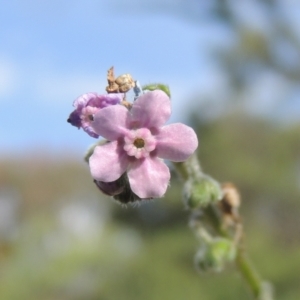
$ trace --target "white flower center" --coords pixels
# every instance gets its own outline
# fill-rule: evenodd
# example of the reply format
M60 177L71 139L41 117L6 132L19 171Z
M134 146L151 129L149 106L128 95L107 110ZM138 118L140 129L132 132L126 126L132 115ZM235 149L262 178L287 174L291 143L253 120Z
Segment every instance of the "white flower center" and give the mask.
M142 158L149 156L149 153L155 149L156 145L156 141L154 137L151 133L149 129L145 128L140 128L142 129L132 130L125 136L124 140L125 142L124 149L130 157L131 156L135 156L137 159Z

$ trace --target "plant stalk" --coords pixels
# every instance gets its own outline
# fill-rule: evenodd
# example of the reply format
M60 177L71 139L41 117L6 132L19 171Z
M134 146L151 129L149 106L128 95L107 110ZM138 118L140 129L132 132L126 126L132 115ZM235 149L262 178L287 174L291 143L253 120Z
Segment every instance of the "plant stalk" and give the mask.
M271 290L270 285L267 284L261 279L256 270L251 263L245 251L243 237L240 237L237 242L237 252L235 260L236 267L241 274L245 281L249 287L253 295L255 300L271 300L273 299ZM202 172L200 164L198 158L194 153L187 161L178 163L174 163L175 170L176 170L180 178L184 181L191 179L195 180L200 179L205 176ZM233 239L232 233L225 229L222 225L222 216L218 211L218 207L214 204L209 204L208 206L201 209L204 215L210 224L214 229L220 236Z

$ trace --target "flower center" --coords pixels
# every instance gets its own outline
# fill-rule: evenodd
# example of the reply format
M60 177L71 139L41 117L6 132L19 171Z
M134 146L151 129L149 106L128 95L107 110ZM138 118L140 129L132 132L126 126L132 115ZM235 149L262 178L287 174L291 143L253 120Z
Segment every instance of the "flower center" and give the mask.
M127 155L132 156L133 156L138 159L148 157L150 153L150 152L154 150L156 146L156 142L155 138L152 134L149 129L145 128L139 128L141 129L133 130L130 131L125 135L124 140L125 144L123 149L127 152Z
M145 146L145 142L142 138L139 138L135 139L135 140L133 144L136 148L143 148Z

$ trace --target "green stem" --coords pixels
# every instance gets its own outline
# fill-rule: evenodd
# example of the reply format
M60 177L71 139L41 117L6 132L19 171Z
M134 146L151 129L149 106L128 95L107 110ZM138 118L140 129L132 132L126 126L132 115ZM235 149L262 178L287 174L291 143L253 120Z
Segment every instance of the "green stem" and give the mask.
M236 266L250 288L255 298L253 299L262 300L272 300L271 290L268 285L263 282L251 263L245 251L242 239L239 239L237 246L237 255L235 260ZM201 170L200 164L196 155L194 153L187 161L179 163L174 163L175 168L179 176L185 181L191 179L198 179L205 176ZM211 225L220 236L228 238L232 238L232 235L228 231L224 229L222 225L221 214L218 213L217 208L214 204L211 204L206 207L202 209L203 213Z
M201 178L203 175L203 173L202 173L199 161L196 155L195 154L191 156L187 160L183 162L173 163L174 166L179 176L184 181L185 181L190 178L197 179Z
M273 299L272 295L272 291L270 290L269 286L264 283L248 257L244 248L243 241L240 240L237 246L237 253L235 261L237 267L239 271L250 288L256 300L271 300ZM215 206L210 205L204 209L205 214L209 219L211 224L219 235L223 237L230 238L230 235L223 227Z
M209 205L203 209L205 215L208 219L210 223L218 234L223 237L230 238L230 236L227 231L223 228L220 216L217 211L215 205L211 205L213 204Z
M255 297L255 299L259 299L260 295L262 295L262 281L257 272L254 268L245 252L243 248L239 246L238 249L235 262L240 272L251 289L253 294Z

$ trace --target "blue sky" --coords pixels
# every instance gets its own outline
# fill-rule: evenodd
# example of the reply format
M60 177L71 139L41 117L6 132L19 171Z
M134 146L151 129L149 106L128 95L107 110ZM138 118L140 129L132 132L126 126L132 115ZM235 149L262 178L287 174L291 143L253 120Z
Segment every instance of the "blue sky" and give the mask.
M195 5L204 2L190 1L191 6L182 6L182 0L158 2L153 0L153 5L160 4L154 13L153 6L137 7L137 1L89 0L66 1L12 0L8 1L0 0L1 7L0 14L0 105L0 153L16 153L21 154L31 150L46 149L51 152L66 149L81 153L95 140L65 122L72 109L72 103L75 98L86 92L104 92L107 69L113 65L117 75L129 73L142 83L160 82L169 84L172 92L173 115L171 121L185 121L191 108L197 109L198 104L190 101L197 92L213 95L217 103L221 102L227 88L226 76L209 58L210 47L225 47L234 41L234 35L215 21L205 20L205 10L207 5ZM256 87L262 82L259 77L253 89L253 96L258 102L251 102L254 110L258 108L257 103L263 103L263 110L267 111L274 98L274 93L260 96L260 90ZM265 18L247 6L247 16L241 8L240 15L243 20L249 20L256 26L266 27ZM284 86L284 80L273 74L263 74L269 91L279 82ZM180 7L186 8L185 19L176 15ZM193 22L199 15L203 16L202 21ZM164 13L172 7L174 14Z
M198 27L183 20L161 15L138 13L123 13L108 1L59 1L15 0L10 1L2 1L0 13L0 101L1 105L0 116L1 123L0 132L0 151L21 153L36 147L57 150L67 148L83 152L93 140L65 122L72 109L72 102L79 95L89 91L104 92L107 69L113 65L117 74L130 73L142 83L161 82L169 84L173 95L173 121L182 121L188 109L186 100L196 87L199 80L199 70L205 63L199 54L199 32Z

